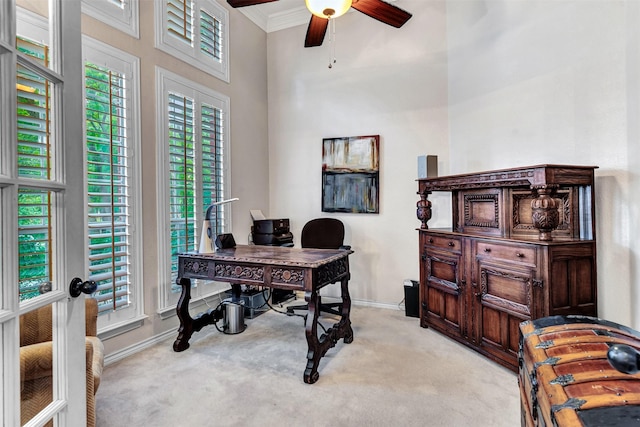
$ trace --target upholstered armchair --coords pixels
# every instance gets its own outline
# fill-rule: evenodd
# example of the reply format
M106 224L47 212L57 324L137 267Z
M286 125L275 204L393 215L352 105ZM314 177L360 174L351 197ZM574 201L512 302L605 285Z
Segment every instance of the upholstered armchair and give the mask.
M21 423L24 424L52 401L52 313L51 306L46 306L40 309L22 315L20 319L20 347L21 409ZM97 336L97 317L98 313L97 302L94 298L85 298L86 314L86 341L85 339L87 383L87 426L94 427L96 419L95 410L95 394L98 389L103 368L104 358L104 346Z

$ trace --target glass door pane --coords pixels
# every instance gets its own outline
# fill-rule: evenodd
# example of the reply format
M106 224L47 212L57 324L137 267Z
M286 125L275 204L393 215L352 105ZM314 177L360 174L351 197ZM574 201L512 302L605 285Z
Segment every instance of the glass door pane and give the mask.
M39 309L28 312L20 317L20 420L22 425L33 419L37 414L53 402L53 352L52 321L52 308L50 304Z

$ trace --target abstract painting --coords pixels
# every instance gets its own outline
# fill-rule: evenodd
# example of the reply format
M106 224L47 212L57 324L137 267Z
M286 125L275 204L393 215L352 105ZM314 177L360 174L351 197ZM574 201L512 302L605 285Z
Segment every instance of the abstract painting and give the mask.
M379 135L366 136L331 138L323 138L322 191L322 212L367 213L379 213Z

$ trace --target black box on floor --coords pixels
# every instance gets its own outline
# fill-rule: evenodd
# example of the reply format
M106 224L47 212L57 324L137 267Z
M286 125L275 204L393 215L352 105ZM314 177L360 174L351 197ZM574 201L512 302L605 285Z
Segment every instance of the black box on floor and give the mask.
M277 289L275 288L271 290L271 304L280 304L291 299L295 298L295 294L293 290Z
M244 318L252 319L269 310L271 308L266 304L265 297L269 295L269 291L250 290L241 293L240 297L244 302ZM226 298L231 298L233 295L231 290L225 292Z
M405 313L407 317L419 317L419 283L414 280L405 280L404 285L405 307Z

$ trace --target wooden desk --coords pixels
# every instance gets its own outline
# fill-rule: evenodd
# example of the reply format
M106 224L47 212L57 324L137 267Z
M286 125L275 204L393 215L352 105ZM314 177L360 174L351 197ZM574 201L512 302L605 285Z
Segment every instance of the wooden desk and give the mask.
M351 302L348 290L348 282L350 277L348 257L353 251L249 245L239 245L235 248L219 250L210 254L192 253L180 254L177 284L182 287L182 293L177 305L177 314L180 320L178 336L173 346L175 352L185 351L189 346L188 341L193 333L218 320L211 311L193 319L188 310L190 297L191 279L201 279L227 282L237 289L242 284L274 288L305 291L305 300L308 304L308 315L305 328L308 345L307 363L304 373L304 383L314 384L319 378L317 369L321 358L342 338L346 344L353 342L353 332L349 318ZM342 310L340 320L318 338L319 296L318 290L339 280L341 284Z

